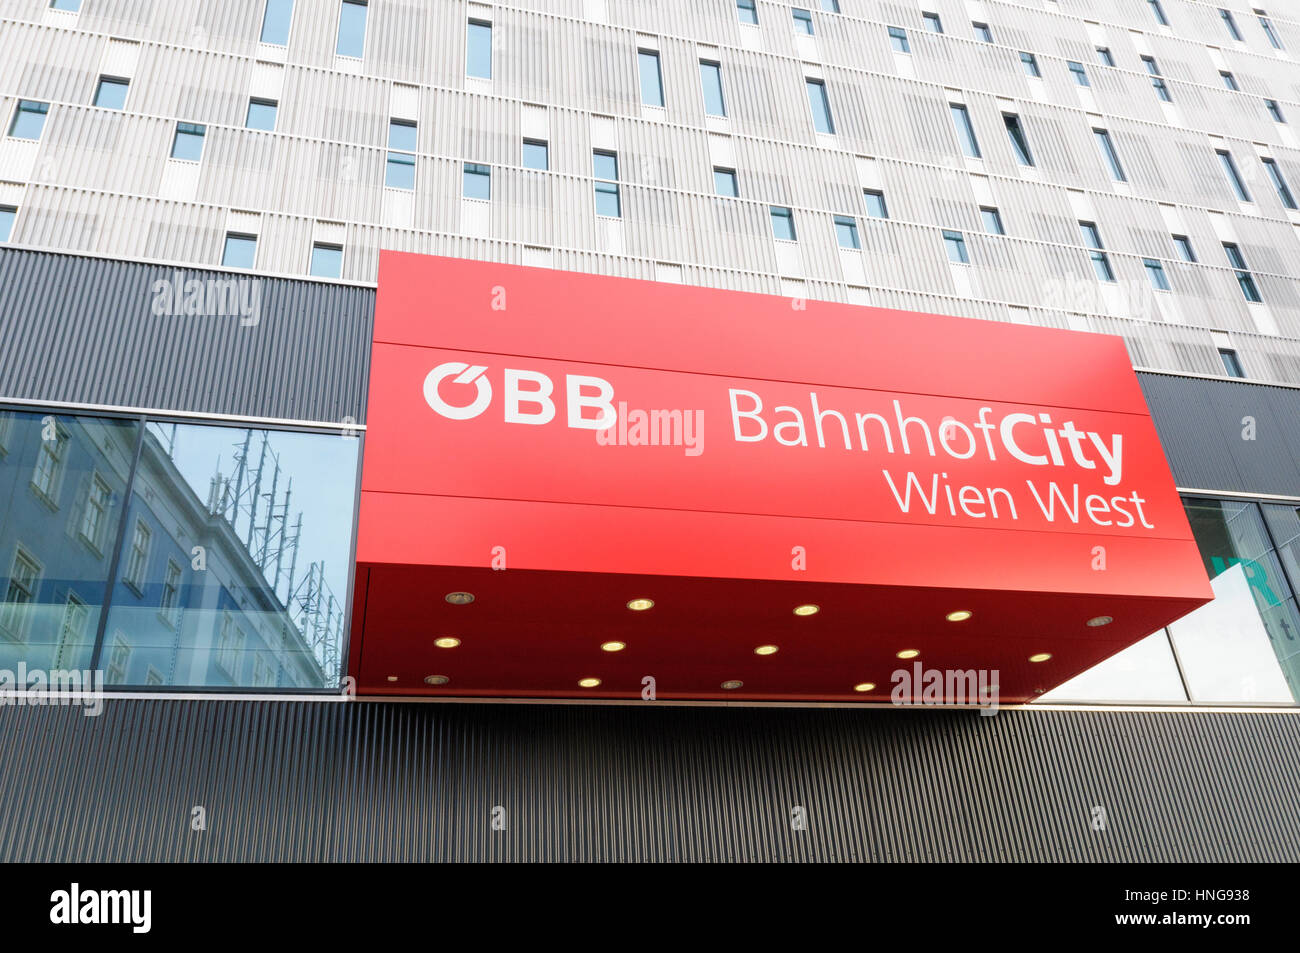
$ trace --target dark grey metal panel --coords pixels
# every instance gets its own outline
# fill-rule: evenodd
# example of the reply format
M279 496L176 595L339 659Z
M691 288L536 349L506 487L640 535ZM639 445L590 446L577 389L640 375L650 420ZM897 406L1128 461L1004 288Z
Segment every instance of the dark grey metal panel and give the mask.
M374 302L374 289L6 248L0 248L0 396L292 419L364 422ZM260 297L256 324L244 326L239 315L175 316L154 314L154 282L179 279L258 281Z
M71 708L0 708L0 860L795 860L1300 861L1300 820L1292 796L1300 785L1300 717L1293 714L1018 710L987 718L970 711L623 707L151 700L111 700L102 716L90 719ZM190 830L193 807L207 810L207 831ZM794 807L806 810L807 831L791 830ZM492 810L504 807L507 830L492 830ZM1106 811L1106 831L1093 830L1094 807Z
M1175 480L1181 486L1241 492L1300 496L1300 390L1242 381L1221 381L1142 372L1139 378ZM1253 439L1242 438L1247 418L1253 420Z

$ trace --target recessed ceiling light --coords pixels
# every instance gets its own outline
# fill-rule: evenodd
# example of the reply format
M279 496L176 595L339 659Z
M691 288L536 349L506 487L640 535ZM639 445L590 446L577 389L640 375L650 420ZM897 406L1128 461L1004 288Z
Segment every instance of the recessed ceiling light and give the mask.
M1113 617L1106 615L1090 618L1086 624L1090 627L1098 627L1107 625L1114 621Z
M921 651L914 649L906 649L898 652L897 657L901 659L912 659L918 657Z
M440 637L434 640L435 647L443 648L455 648L461 644L461 639L447 636L445 637Z
M804 604L795 607L793 611L796 616L809 616L817 614L820 610L820 606L813 604Z
M616 652L621 651L626 647L626 643L621 641L608 641L601 644L600 648L604 651L609 652Z
M652 599L641 597L630 600L627 604L627 608L634 611L644 611L653 607L655 603Z
M468 592L459 591L446 594L445 601L454 605L465 605L471 603L475 600L475 596Z
M961 622L970 619L974 615L972 611L963 609L951 612L946 615L947 621L954 622Z
M729 680L722 682L720 687L725 690L733 690L741 688L743 686L743 682L739 680Z
M449 677L442 675L429 675L431 676L426 676L424 680L426 684L437 686L445 685L450 681Z
M869 692L875 689L875 684L870 682L863 682L854 686L854 691L862 693Z
M765 644L767 645L760 645L754 649L754 653L761 656L772 655L778 651L778 647L775 645Z
M1052 657L1051 653L1037 653L1030 656L1028 661L1036 663L1048 661Z
M587 677L579 680L578 683L580 687L587 688L593 688L599 686L601 683L601 679L593 677Z
M398 676L388 676L386 680L390 682L394 682L398 681Z

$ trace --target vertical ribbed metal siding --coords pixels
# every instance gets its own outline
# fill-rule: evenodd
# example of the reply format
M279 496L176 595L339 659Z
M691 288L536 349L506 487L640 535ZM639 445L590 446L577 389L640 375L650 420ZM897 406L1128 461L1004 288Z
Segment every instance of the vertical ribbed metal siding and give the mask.
M0 248L0 396L302 420L364 422L374 302L374 289L59 254ZM175 279L178 273L182 279L260 281L260 306L256 326L241 326L239 316L157 316L152 311L154 281Z
M1289 796L1300 784L1300 718L1286 714L1068 711L1007 711L986 719L973 712L464 705L112 700L102 718L85 718L73 709L9 708L0 715L0 860L140 861L787 860L1300 861L1300 823ZM192 833L189 813L196 804L207 808L208 830ZM491 811L498 804L507 810L507 831L491 831ZM808 830L791 830L791 808L806 808ZM1106 810L1108 830L1091 829L1093 806Z

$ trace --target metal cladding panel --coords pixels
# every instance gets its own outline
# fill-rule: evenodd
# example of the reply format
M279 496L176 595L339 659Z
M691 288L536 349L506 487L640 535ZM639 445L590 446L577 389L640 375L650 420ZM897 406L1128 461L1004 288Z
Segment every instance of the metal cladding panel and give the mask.
M614 861L619 860L816 861L1300 861L1300 821L1285 794L1300 785L1300 718L1284 713L1011 710L988 719L972 711L519 706L111 699L101 717L89 718L70 708L8 708L0 713L0 757L13 768L0 776L0 861ZM207 830L191 831L193 807L207 808ZM807 830L792 830L793 808L804 807ZM493 808L504 808L505 830L492 830ZM1092 828L1096 807L1105 811L1106 830Z
M0 396L37 401L58 401L303 420L364 423L374 299L374 289L12 249L0 249ZM257 305L246 319L239 313L200 316L155 313L155 282L226 281L256 282L246 301Z
M1300 390L1241 381L1217 381L1141 372L1138 376L1176 482L1182 487L1221 491L1300 496Z

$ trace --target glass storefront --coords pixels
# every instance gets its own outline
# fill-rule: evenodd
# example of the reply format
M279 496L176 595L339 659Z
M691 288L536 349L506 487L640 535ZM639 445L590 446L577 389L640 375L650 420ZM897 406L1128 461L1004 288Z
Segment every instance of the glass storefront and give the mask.
M229 688L297 691L335 689L343 672L359 446L351 434L277 430L56 412L0 409L0 667L7 670L100 670L106 684L127 687Z

